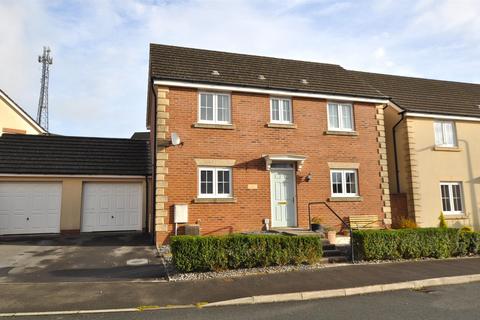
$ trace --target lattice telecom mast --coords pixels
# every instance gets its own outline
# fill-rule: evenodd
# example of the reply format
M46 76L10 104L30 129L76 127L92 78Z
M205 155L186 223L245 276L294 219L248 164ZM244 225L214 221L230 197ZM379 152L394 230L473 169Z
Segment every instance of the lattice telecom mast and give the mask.
M48 119L48 95L49 73L49 65L53 64L53 60L50 56L51 51L49 47L43 47L43 55L38 57L38 62L42 64L42 72L40 93L37 117L37 123L41 126L48 131L49 120Z

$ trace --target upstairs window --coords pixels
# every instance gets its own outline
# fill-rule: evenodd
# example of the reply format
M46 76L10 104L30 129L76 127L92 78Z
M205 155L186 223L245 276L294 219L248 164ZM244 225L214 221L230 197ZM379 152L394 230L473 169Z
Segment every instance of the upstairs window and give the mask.
M199 122L203 123L224 124L231 124L231 114L230 95L226 94L216 93L199 93Z
M292 115L291 100L282 98L271 98L270 102L271 106L271 120L270 118L271 123L275 123L292 124Z
M457 182L440 182L441 191L442 209L445 214L463 214L463 201L461 183Z
M333 197L353 197L358 196L357 170L331 170L331 191Z
M335 131L354 131L353 106L352 104L330 102L328 105L328 130Z
M442 147L456 147L457 145L455 131L455 127L453 121L434 121L435 141L435 145Z
M228 198L232 196L232 181L231 168L225 168L205 167L203 168L199 168L199 197L206 198Z

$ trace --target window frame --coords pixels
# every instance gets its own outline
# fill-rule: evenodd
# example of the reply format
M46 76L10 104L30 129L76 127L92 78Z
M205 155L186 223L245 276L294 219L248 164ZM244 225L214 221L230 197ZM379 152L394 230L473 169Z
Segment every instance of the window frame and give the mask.
M198 91L198 105L197 112L198 114L197 119L198 123L211 124L228 125L232 125L232 111L231 94L227 92L222 92L202 91ZM213 106L212 104L213 111L213 120L205 120L201 119L201 111L202 107L201 102L201 96L205 94L206 95L213 95ZM218 121L218 96L227 96L228 98L229 113L229 117L228 121Z
M435 146L439 147L456 148L458 145L457 139L456 126L455 121L449 120L434 120L433 128L434 132L434 142ZM446 123L451 123L452 125L452 130L453 144L451 144L445 143L446 132L444 124ZM441 124L442 137L442 144L437 144L437 137L436 124Z
M208 199L215 198L233 198L233 186L232 167L215 167L201 166L197 168L197 189L198 187L197 196L199 198L204 198ZM201 194L201 171L212 171L213 173L213 180L212 178L213 186L213 194ZM218 191L218 171L229 171L229 193L227 194L223 193L219 194Z
M464 215L465 213L464 195L462 182L454 181L444 181L440 182L440 200L443 214L446 215ZM448 211L444 210L443 203L442 185L443 186L448 186L449 198L449 202L450 208L453 210ZM453 187L454 185L459 187L460 199L461 210L460 211L456 210L454 210L455 206L453 194Z
M355 122L354 109L354 105L353 103L333 101L328 101L327 104L327 122L328 130L330 131L353 132L355 131ZM330 122L330 105L334 105L332 104L336 104L337 106L338 124L338 128L332 127L331 123ZM345 128L343 121L343 106L350 106L351 124L352 124L351 128Z
M358 170L356 169L330 169L330 178L331 196L334 197L359 197L359 177ZM355 175L355 193L347 193L346 190L347 190L346 185L347 185L346 178L346 174L349 173L354 173ZM334 193L333 188L333 174L335 173L339 173L341 174L342 184L341 182L342 188L342 193Z
M271 98L270 96L270 123L281 124L293 124L293 111L292 100L291 98L283 97L272 96ZM273 117L273 102L274 100L278 100L279 104L279 120L274 120ZM284 102L282 101L288 101L289 105L289 115L290 119L291 120L287 121L284 119L284 111L283 113L284 106Z

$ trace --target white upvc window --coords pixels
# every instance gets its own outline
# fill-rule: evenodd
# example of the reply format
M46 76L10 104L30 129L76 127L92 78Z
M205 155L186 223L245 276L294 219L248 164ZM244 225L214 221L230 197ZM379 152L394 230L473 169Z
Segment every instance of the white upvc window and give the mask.
M448 215L449 214L463 214L464 211L463 206L463 197L462 186L460 182L440 182L441 191L442 209L444 214Z
M232 168L207 167L198 167L198 196L202 198L228 198L232 197Z
M436 146L445 147L455 147L457 146L455 130L455 126L453 121L434 121L435 143Z
M231 124L231 100L229 94L221 93L217 93L199 92L199 101L198 120L200 123L223 124Z
M328 121L328 130L333 131L354 131L354 126L353 105L348 103L329 102L327 105Z
M292 105L290 99L280 98L273 98L273 96L270 100L270 108L271 112L270 113L271 117L270 119L271 123L292 124Z
M331 179L331 191L332 197L354 197L358 196L358 185L357 170L351 169L344 170L336 169L330 171Z

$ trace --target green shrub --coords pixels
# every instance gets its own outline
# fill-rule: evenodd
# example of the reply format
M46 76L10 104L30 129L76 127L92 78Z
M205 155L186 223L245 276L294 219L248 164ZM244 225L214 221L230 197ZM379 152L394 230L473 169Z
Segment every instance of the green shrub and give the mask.
M171 238L170 244L175 267L181 272L204 271L212 271L230 269L260 267L307 263L311 264L319 261L323 255L322 242L319 237L305 236L263 235L245 235L237 234L225 236L176 236Z
M370 230L354 231L353 236L354 249L356 260L383 260L429 258L444 258L479 253L480 245L480 233L472 232L466 232L459 229L449 228L421 228L419 229L381 230Z
M439 217L439 227L442 228L448 228L448 226L445 219L443 212L442 211Z

